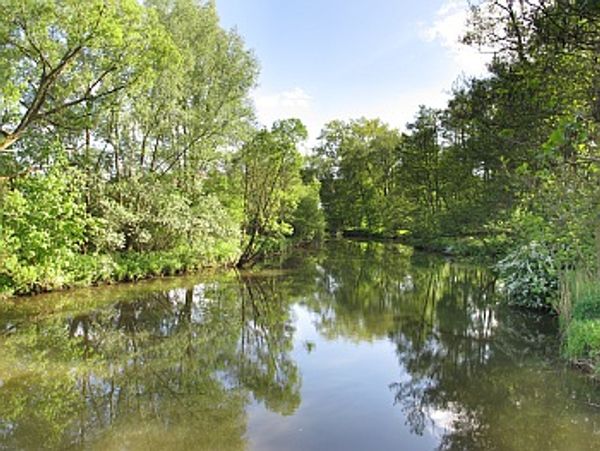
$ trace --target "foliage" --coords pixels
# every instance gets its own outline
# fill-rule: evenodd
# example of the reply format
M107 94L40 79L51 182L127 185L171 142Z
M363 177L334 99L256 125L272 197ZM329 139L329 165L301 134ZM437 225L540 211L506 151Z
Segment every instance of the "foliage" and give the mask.
M563 349L566 356L579 364L594 369L597 373L600 369L600 286L597 280L581 270L569 272L564 278L560 305L560 309L564 338Z
M597 287L597 291L589 292L578 298L576 300L573 310L573 320L600 320L600 287Z
M169 275L191 270L207 265L229 263L237 257L240 232L214 197L198 194L193 201L174 190L170 184L143 182L103 186L108 192L94 192L100 207L92 216L86 209L85 198L91 194L86 192L85 177L81 172L62 161L52 166L48 172L21 176L11 181L10 187L4 186L0 204L0 291L22 293L44 291L78 285L84 285L115 280L137 280L148 276ZM129 251L120 256L116 252Z
M398 147L400 140L400 134L378 120L359 119L351 122L333 121L324 127L311 166L321 185L320 194L329 228L332 232L354 230L393 235L395 231L406 227L407 207L410 208L402 195L397 172Z
M92 221L85 208L80 172L62 162L57 164L46 174L31 174L16 178L9 189L5 188L0 203L0 252L3 257L0 261L0 282L5 289L9 288L21 293L58 288L72 281L72 270L77 258L85 243L86 232Z
M296 207L291 217L290 222L293 228L293 237L297 242L304 243L308 243L316 241L320 241L324 238L326 223L324 213L320 205L319 188L319 183L316 181L302 186L301 193Z
M558 270L553 256L543 244L535 242L531 242L508 255L497 264L497 269L504 282L509 303L517 306L536 309L550 309L557 297L559 285L558 278Z
M220 239L236 242L239 240L237 227L214 196L204 194L200 185L191 186L185 192L180 189L168 178L147 176L120 180L103 186L103 191L94 195L97 210L95 214L103 220L101 231L105 236L94 244L97 249L104 251L132 250L137 251L151 251L172 249L185 244L192 250L204 253Z
M595 319L591 320L578 320L571 322L567 329L566 336L565 351L568 357L574 359L591 359L597 365L600 361L600 320Z
M166 63L172 49L163 29L158 26L155 14L134 0L49 1L29 0L8 0L2 5L5 13L0 29L0 65L3 81L0 91L0 152L5 151L31 130L49 126L59 130L80 127L118 93L146 77L150 67Z
M242 228L244 235L243 251L238 262L240 266L250 264L264 254L279 248L283 239L294 232L290 221L302 194L302 184L301 173L302 157L297 148L298 144L308 136L303 124L297 118L275 122L270 130L264 129L257 132L253 138L241 148L235 171L240 181L241 195L243 202L243 221Z
M215 165L219 164L221 148L239 144L240 140L248 138L252 113L247 94L254 85L257 75L257 64L252 54L245 48L241 39L234 31L226 31L220 25L214 2L187 0L155 0L146 2L149 10L156 15L176 52L166 67L155 60L152 66L153 81L123 92L118 109L102 117L94 137L106 143L106 148L91 149L90 153L100 160L106 170L123 179L148 173L158 176L168 175L179 181L179 187L192 183L195 178L202 178Z

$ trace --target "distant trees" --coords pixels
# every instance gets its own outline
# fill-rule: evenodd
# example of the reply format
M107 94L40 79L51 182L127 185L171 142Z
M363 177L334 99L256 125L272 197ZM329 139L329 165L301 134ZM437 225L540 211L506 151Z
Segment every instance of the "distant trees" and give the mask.
M499 202L494 186L499 184L500 176L485 153L473 145L473 132L468 123L463 99L456 100L445 112L421 107L414 121L408 125L408 132L403 134L376 120L362 119L346 123L335 121L327 125L323 131L312 163L321 183L321 197L330 230L373 234L394 237L408 232L421 237L447 234L478 233L482 225L496 213L487 207L490 203Z
M593 235L600 236L597 182L600 79L597 62L600 45L600 9L595 2L523 1L487 0L474 4L464 42L484 46L495 54L489 66L490 75L486 78L465 80L456 86L447 107L439 111L421 107L404 135L377 121L362 119L346 123L335 121L325 126L312 163L321 183L321 197L330 230L392 236L408 231L416 238L481 234L494 235L509 234L522 245L534 240L546 243L568 263L597 261Z
M332 231L345 230L358 230L378 232L391 230L402 225L402 217L407 211L397 210L404 205L394 203L403 201L399 195L398 175L400 134L378 120L361 119L348 122L334 121L327 124L323 130L312 162L314 170L321 183L321 197L329 227Z

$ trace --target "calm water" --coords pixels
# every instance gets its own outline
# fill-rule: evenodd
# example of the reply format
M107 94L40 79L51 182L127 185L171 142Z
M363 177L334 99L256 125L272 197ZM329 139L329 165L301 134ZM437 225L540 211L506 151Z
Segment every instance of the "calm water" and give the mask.
M561 450L600 449L600 388L558 361L557 326L553 320L497 306L494 279L484 268L417 254L402 246L335 241L320 253L303 253L271 270L247 274L232 273L88 290L0 303L0 449L185 450L429 450L438 449Z

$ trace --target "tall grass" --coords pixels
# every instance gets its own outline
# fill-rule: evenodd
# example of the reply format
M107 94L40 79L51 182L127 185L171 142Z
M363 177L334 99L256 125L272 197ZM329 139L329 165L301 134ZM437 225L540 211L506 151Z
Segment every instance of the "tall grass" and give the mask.
M600 280L583 271L569 271L563 275L561 282L561 294L556 308L560 315L562 328L564 333L564 353L571 360L592 369L595 373L600 374Z

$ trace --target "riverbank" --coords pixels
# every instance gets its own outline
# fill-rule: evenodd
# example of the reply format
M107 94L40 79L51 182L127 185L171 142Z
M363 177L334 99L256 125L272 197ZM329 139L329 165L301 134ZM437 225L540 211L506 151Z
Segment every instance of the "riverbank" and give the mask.
M409 235L391 236L380 234L375 234L364 231L346 231L340 234L345 238L351 239L380 241L385 242L396 242L413 247L417 250L449 256L469 258L473 257L489 259L491 260L501 258L507 251L509 239L504 235L494 235L490 234L484 235L445 236L415 237Z
M563 351L565 355L574 366L590 374L596 379L600 379L600 283L589 275L575 271L565 275L562 282L560 302L557 308L560 316L563 335Z
M180 248L168 251L140 252L129 252L99 255L100 254L75 254L61 264L51 265L13 265L10 273L6 271L0 274L0 299L16 295L31 295L68 289L125 282L130 282L167 276L181 275L209 268L233 266L238 255L237 247L225 244L218 246L210 253L200 255L189 250Z
M75 288L81 288L106 284L111 284L187 274L210 268L234 266L239 254L239 250L236 244L231 242L221 242L212 249L201 254L188 248L178 248L166 251L138 252L133 251L105 254L83 254L73 253L63 260L40 263L32 263L3 261L0 273L0 299L16 295L32 295ZM344 234L344 239L369 241L394 242L413 247L419 251L461 258L493 258L497 252L493 239L488 237L480 238L471 236L459 237L438 237L425 240L421 239L396 238L363 234Z

